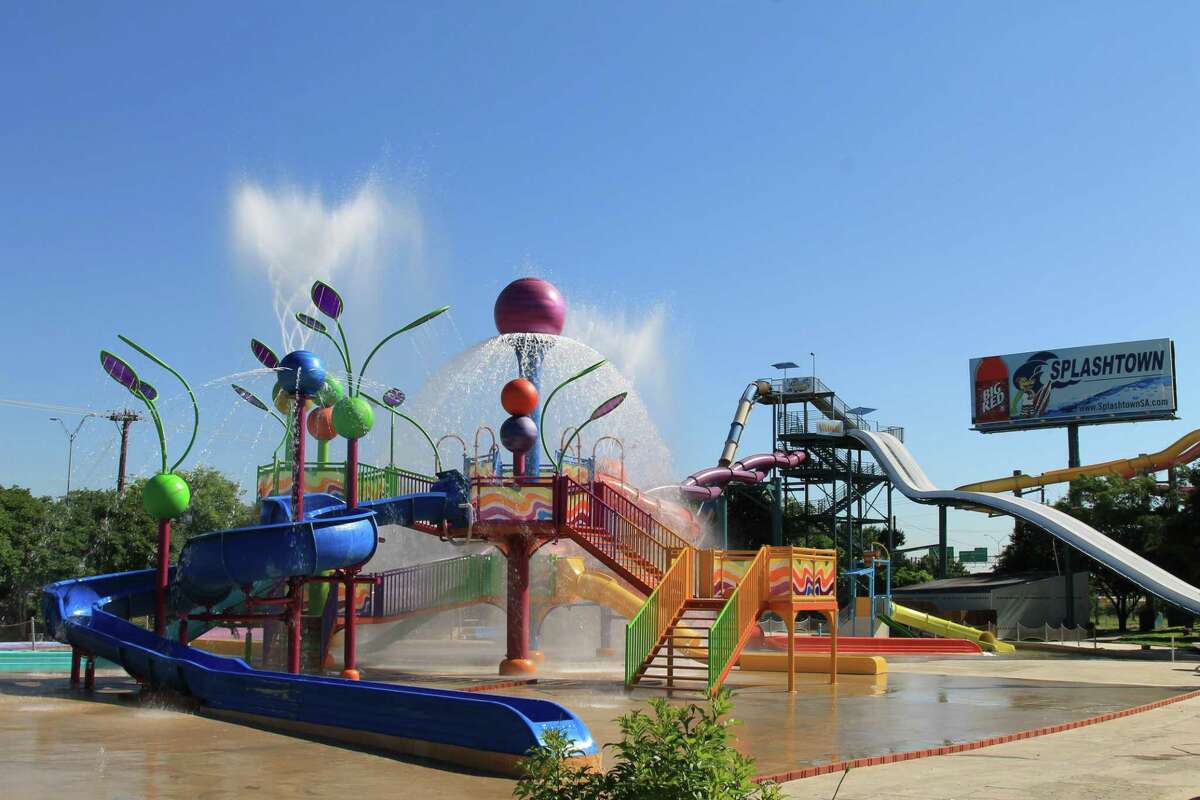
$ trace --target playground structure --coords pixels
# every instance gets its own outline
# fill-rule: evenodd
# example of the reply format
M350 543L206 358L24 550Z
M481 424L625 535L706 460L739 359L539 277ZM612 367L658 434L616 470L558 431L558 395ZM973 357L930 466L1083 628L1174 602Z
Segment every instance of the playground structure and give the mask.
M563 730L587 762L599 758L591 733L570 711L554 702L361 681L356 660L358 625L391 626L388 636L399 638L436 613L484 602L505 611L505 653L498 672L515 677L537 671L533 642L540 622L556 607L586 599L625 617L624 684L709 693L721 688L734 668L787 671L789 692L799 671L879 673L886 669L879 652L917 652L924 646L872 644L857 638L839 653L836 551L783 545L781 515L784 495L800 492L848 553L869 553L847 571L854 583L867 578L866 617L969 642L961 652L1007 648L982 632L907 609L876 593L876 570L891 563L862 538L865 523L891 523L892 486L917 502L989 506L1039 525L1158 594L1197 613L1200 593L1087 527L1033 503L971 492L938 492L902 446L902 429L873 426L815 378L754 382L743 395L718 465L692 474L677 487L678 500L630 486L622 465L582 457L582 430L621 407L626 393L610 396L551 450L545 442L545 417L556 394L604 365L601 361L565 379L542 399L541 368L561 332L566 311L561 295L547 282L521 278L499 294L494 315L498 331L514 349L517 376L499 392L507 417L498 428L480 427L470 456L462 438L463 469L444 469L438 445L415 420L399 411L405 396L394 388L378 399L363 393L362 375L383 343L442 314L439 308L382 339L355 373L342 325L343 301L329 285L315 283L312 302L333 326L302 313L296 320L328 340L345 367L345 383L331 378L315 354L297 350L280 358L256 339L251 351L276 377L275 407L285 435L272 464L259 467L260 525L196 536L187 542L175 567L168 564L170 521L188 508L187 488L168 462L153 389L117 357L102 352L104 369L148 407L162 440L163 471L148 484L146 510L160 522L157 569L58 582L43 590L44 615L55 636L73 647L73 683L86 661L85 685L91 686L97 657L118 663L147 687L185 695L217 715L512 774L523 755L551 729ZM728 487L766 483L773 487L772 543L751 551L700 547L705 517L721 512ZM373 430L375 407L413 423L433 449L435 474L359 462L358 441ZM369 575L361 571L375 553L380 525L397 525L456 544L489 545L492 551ZM187 645L215 625L272 626L286 642L285 671L269 671ZM774 451L735 460L741 431L755 402L773 406ZM540 548L569 542L602 567L592 568L576 557L533 560ZM305 639L316 671L329 666L340 636L341 677L301 674ZM802 613L822 616L828 636L797 637L796 620ZM783 620L784 636L768 641L759 622L767 611ZM330 463L327 443L339 435L347 441L345 460ZM787 653L746 653L748 644L778 642ZM306 461L306 432L318 440L317 462ZM237 386L240 397L270 414L270 407ZM123 340L183 381L182 377L136 344ZM153 632L130 620L153 615Z

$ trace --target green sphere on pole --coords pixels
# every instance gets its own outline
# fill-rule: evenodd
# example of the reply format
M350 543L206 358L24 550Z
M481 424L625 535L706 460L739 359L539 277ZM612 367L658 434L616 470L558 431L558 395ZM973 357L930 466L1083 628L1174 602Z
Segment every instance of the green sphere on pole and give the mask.
M359 439L367 435L372 429L374 422L374 414L371 406L367 399L361 396L347 396L338 401L333 408L333 423L335 428L340 435L348 439Z
M143 507L147 514L156 520L165 520L179 517L186 511L190 503L190 490L185 480L177 473L161 473L149 478L143 488Z

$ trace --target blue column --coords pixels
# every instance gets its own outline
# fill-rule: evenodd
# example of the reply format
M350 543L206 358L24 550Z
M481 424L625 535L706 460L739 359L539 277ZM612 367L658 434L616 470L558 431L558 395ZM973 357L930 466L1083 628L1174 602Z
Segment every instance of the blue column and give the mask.
M545 349L536 340L532 342L518 342L515 346L518 368L521 377L530 381L538 391L539 403L530 416L540 431L541 423L541 410L542 406L541 395L542 388L540 378ZM525 475L530 476L536 476L540 473L541 453L540 445L536 445L525 455Z

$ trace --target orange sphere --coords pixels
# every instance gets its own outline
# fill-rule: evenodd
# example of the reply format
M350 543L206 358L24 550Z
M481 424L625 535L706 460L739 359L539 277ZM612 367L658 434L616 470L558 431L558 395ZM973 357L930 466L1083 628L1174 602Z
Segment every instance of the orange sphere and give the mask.
M514 416L523 416L531 414L536 409L538 401L538 392L533 383L526 379L519 378L510 381L503 387L501 395L501 404L505 411Z
M314 410L308 415L306 426L310 434L318 440L327 441L336 438L338 434L333 424L333 407L323 407Z

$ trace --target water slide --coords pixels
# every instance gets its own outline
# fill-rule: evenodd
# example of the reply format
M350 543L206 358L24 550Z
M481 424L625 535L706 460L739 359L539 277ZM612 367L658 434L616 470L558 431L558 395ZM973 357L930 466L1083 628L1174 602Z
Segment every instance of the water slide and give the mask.
M154 569L61 581L43 588L43 616L56 639L119 665L150 688L169 690L195 699L213 716L405 753L504 774L516 774L521 756L551 729L563 730L588 761L597 759L597 748L585 725L566 708L549 701L256 670L240 659L215 655L154 634L129 620L154 613ZM275 586L281 580L364 563L374 554L380 520L409 525L416 519L436 524L455 507L443 492L378 500L350 512L340 503L316 496L303 522L276 522L200 535L188 541L170 575L172 605L196 613L225 602L243 587ZM283 506L277 502L264 507L264 517L275 517Z
M996 493L1016 491L1071 481L1079 477L1113 475L1129 478L1139 474L1151 473L1190 463L1200 458L1200 429L1188 433L1164 449L1152 454L1143 454L1133 458L1118 459L1079 467L1049 471L1038 475L1016 475L959 486L959 491L989 492Z
M1200 590L1145 559L1082 522L1054 508L1022 498L973 491L937 489L932 483L900 440L888 434L855 429L846 433L866 446L903 494L915 502L938 505L973 505L994 509L1039 527L1154 595L1190 613L1200 615Z
M764 481L771 470L778 468L793 468L799 466L806 459L806 454L802 451L789 452L778 451L768 454L759 454L742 459L726 466L711 467L692 474L680 484L680 491L691 499L702 502L715 499L720 496L725 486L731 483L755 484Z
M758 398L769 394L771 390L769 382L765 380L757 380L747 386L739 400L731 426L718 461L718 466L727 467L732 463L744 428L754 404Z
M1013 645L997 640L992 633L956 623L891 602L888 613L880 616L886 624L893 622L941 637L974 641L983 649L999 653L1011 653L1016 651Z

